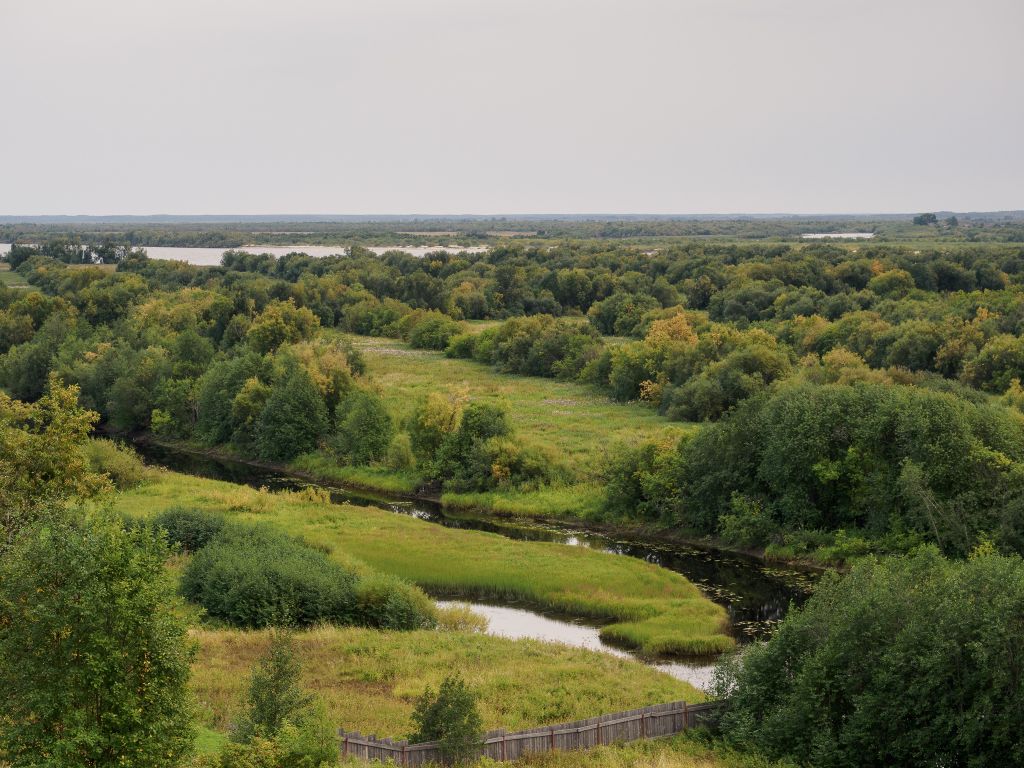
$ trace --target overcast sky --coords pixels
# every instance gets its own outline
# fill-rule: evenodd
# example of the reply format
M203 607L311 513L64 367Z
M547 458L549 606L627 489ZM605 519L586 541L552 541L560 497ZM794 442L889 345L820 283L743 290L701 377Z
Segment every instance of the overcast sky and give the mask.
M301 213L529 213L890 212L1024 208L1024 0L322 0L0 0L0 214Z

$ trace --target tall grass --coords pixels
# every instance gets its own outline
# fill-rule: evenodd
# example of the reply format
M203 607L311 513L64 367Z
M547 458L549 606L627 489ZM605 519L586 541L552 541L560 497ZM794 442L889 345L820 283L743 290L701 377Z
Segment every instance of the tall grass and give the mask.
M163 473L145 487L121 492L114 504L122 513L145 517L172 506L188 506L217 511L243 519L260 519L323 550L339 561L404 578L435 593L455 597L525 601L538 606L617 624L606 629L610 638L648 653L700 654L731 647L733 641L726 634L726 612L702 596L695 586L680 575L639 560L555 543L515 541L492 533L448 528L379 509L311 502L299 494L272 494L220 482L171 473Z
M517 729L575 719L679 699L702 701L704 696L690 685L634 661L572 647L527 640L513 640L474 633L430 631L384 632L365 629L324 627L296 633L296 650L303 667L303 685L323 698L329 717L339 727L398 738L410 732L412 711L416 700L428 685L436 690L443 677L457 668L480 696L480 708L485 727ZM191 681L201 706L203 726L224 732L236 716L249 671L270 640L266 631L195 630L193 636L200 646Z

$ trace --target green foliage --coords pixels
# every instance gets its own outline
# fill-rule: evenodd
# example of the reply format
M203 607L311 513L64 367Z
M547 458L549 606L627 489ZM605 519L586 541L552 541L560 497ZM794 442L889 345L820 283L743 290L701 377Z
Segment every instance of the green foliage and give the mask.
M176 614L174 594L164 572L167 547L146 528L126 530L113 518L54 514L44 525L23 536L0 561L0 696L5 704L0 722L0 744L8 762L15 767L81 768L125 764L145 768L174 767L193 750L194 735L188 683L191 651L184 623Z
M406 319L415 318L415 322L409 324L403 328L403 336L413 348L444 350L448 345L450 341L460 330L460 324L448 316L439 312L433 311L421 314L418 313L406 316Z
M289 460L316 447L321 437L326 434L328 427L327 409L322 396L307 371L302 367L294 366L272 388L266 403L255 424L256 447L261 457L278 460Z
M864 530L870 537L912 531L928 537L950 554L967 554L981 534L991 534L1007 550L1020 550L1023 543L1017 534L1024 475L1024 424L1011 412L993 406L972 404L951 395L909 387L864 384L853 386L790 385L744 403L731 418L704 430L681 446L676 497L665 502L676 505L679 524L706 533L722 533L720 515L733 514L733 494L763 501L767 515L783 530Z
M32 405L13 400L0 391L0 523L0 556L18 535L54 508L73 498L93 496L108 487L108 480L92 470L86 454L87 438L98 415L77 405L77 387L63 387L55 377L51 377L45 395Z
M354 390L341 401L337 411L337 431L332 441L332 446L335 452L348 463L362 465L381 460L386 457L395 432L393 422L380 396L372 392L360 389Z
M413 721L417 729L408 739L413 743L437 741L447 764L461 765L479 754L482 743L483 728L475 694L458 674L451 674L443 680L436 694L429 686L419 700L413 713Z
M454 338L446 351L449 357L470 358L493 364L501 372L572 379L577 377L589 360L596 356L601 345L599 335L591 326L566 318L556 318L549 315L537 315L527 318L512 318L495 328L484 331L476 337L465 335Z
M932 547L905 557L860 561L846 577L829 574L803 609L791 611L769 643L751 648L723 672L718 688L730 698L721 728L733 743L816 766L961 765L1024 765L1024 741L1019 725L1024 715L1023 665L1024 640L1019 627L1024 605L1024 563L1017 557L1004 557L982 550L966 561L947 561Z
M166 532L167 539L169 543L187 553L195 553L204 547L218 535L227 523L222 515L197 508L175 506L168 508L153 518L153 526Z
M319 319L307 308L296 306L293 300L271 303L253 321L246 332L246 340L251 348L258 353L262 354L273 351L283 344L308 340L313 338L319 325Z
M262 526L230 524L201 548L187 564L181 577L181 591L185 597L205 608L209 616L243 628L258 628L270 626L308 626L318 623L355 624L393 629L412 629L433 625L434 617L431 608L411 587L396 579L361 579L354 571L335 562L321 552Z
M736 492L732 497L729 512L722 514L719 520L719 532L722 539L729 543L748 547L761 546L769 542L777 532L777 525L764 505L760 500L750 499Z
M244 709L232 735L232 740L246 745L258 737L272 740L278 737L287 723L300 723L306 718L313 703L313 697L304 691L299 682L301 667L295 653L293 637L286 630L275 630L271 635L269 648L259 661L250 678Z
M111 440L99 438L91 438L84 444L84 452L91 472L108 477L115 487L119 489L131 488L140 484L147 477L148 471L136 452L129 446Z
M262 362L256 355L248 354L218 362L212 365L197 382L197 418L195 426L195 435L205 443L212 445L229 442L235 429L235 422L233 418L233 401L248 380L256 376L261 372Z

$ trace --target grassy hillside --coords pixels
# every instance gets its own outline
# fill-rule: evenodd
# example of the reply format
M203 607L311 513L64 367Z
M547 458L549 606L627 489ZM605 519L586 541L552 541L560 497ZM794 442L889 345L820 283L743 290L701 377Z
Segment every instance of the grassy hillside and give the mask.
M701 595L695 586L680 575L635 559L543 542L521 542L484 532L452 529L378 509L325 503L297 493L272 494L226 483L161 471L149 483L118 495L113 506L122 513L146 517L176 504L219 511L249 520L269 523L330 551L333 557L347 563L353 562L404 578L434 592L469 597L525 600L539 606L612 622L602 630L603 636L652 654L716 653L731 648L734 641L725 634L725 611Z

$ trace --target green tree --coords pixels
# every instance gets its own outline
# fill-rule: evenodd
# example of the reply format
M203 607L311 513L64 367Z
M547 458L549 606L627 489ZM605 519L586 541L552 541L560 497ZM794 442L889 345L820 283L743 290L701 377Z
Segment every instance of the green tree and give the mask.
M111 768L118 766L157 768L175 766L192 751L194 742L193 714L188 682L192 652L184 623L174 608L177 600L165 572L166 544L145 527L126 530L117 519L75 511L65 514L60 508L51 510L46 523L21 536L0 562L0 699L5 703L0 723L0 755L15 768Z
M338 430L333 442L336 452L352 464L365 464L382 459L386 456L394 433L394 425L381 397L372 392L364 390L354 390L342 400L337 412Z
M257 421L255 429L257 451L264 459L289 460L316 447L318 441L327 431L328 423L327 410L322 396L306 370L298 366L293 366L283 379L275 384Z
M300 683L301 665L296 655L293 636L286 630L277 629L271 632L269 648L260 659L250 679L243 713L232 736L233 741L247 744L257 738L274 739L278 737L287 723L300 724L310 713L315 698L303 690Z
M417 729L408 739L413 742L438 741L446 764L464 764L479 754L482 743L482 719L478 711L476 694L468 687L463 679L456 673L445 678L436 694L429 686L418 701L413 714L413 721Z

